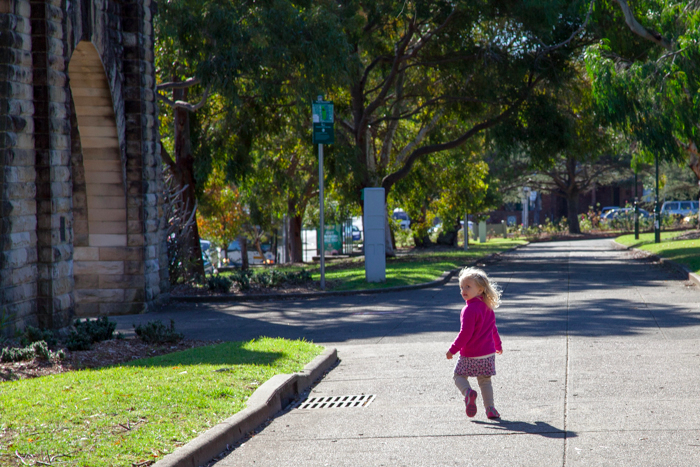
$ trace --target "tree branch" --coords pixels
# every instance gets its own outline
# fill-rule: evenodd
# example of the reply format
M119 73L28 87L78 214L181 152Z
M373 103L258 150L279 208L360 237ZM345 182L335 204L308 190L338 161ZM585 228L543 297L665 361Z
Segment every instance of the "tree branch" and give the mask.
M164 102L171 107L176 108L181 108L191 112L198 110L200 108L206 103L210 89L208 86L205 90L201 100L196 104L192 104L187 102L181 101L174 101L170 99L159 93L157 93L158 99Z
M674 49L672 42L671 42L660 34L654 31L648 29L641 25L635 18L626 0L615 0L619 5L625 18L625 22L631 30L633 32L641 37L657 44L672 52Z
M162 83L156 86L156 89L159 91L163 90L188 88L195 85L200 83L202 81L198 78L190 78L184 81L181 81Z
M161 146L161 156L162 160L166 163L173 172L177 169L175 161L172 158L165 148L161 140L159 143Z

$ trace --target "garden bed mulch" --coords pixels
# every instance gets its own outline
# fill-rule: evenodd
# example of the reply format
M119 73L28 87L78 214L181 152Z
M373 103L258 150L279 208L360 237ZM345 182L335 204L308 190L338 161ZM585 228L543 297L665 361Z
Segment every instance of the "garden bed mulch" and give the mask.
M146 344L139 338L110 339L94 344L92 350L82 351L69 351L64 349L67 358L60 360L53 360L49 361L36 358L30 361L14 362L0 362L0 384L5 381L10 381L44 376L72 371L116 365L138 359L157 356L216 343L211 341L183 340L175 344ZM7 347L17 343L9 342L0 347Z

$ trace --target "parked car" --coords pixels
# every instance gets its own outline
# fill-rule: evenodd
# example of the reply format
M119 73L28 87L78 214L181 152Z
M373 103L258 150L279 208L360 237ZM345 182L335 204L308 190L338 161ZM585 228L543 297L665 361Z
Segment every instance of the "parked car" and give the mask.
M667 201L663 203L660 211L662 215L679 215L684 216L693 215L698 213L698 201Z
M620 209L613 211L613 218L615 219L623 217L627 218L628 217L633 218L634 214L634 208L620 208ZM640 219L644 219L652 217L652 214L645 210L639 207L639 215Z
M620 206L606 206L601 209L601 216L611 211L620 209Z
M392 218L400 221L400 229L406 229L410 228L410 219L406 212L399 208L396 208L392 214Z
M605 214L601 214L601 222L605 223L615 219L618 220L634 220L634 208L618 208L607 211ZM652 217L652 214L645 210L639 207L639 215L640 219L646 219Z
M616 207L610 207L607 210L602 212L600 217L600 221L604 223L609 221L612 220L616 212L622 208Z
M442 224L443 223L439 222L429 229L429 233L432 234L441 231L442 227ZM474 224L472 221L468 221L468 228L472 233L474 230ZM465 221L461 220L460 219L460 224L463 228L464 222Z
M248 263L251 265L260 264L273 264L275 259L274 253L271 249L271 245L268 243L261 244L261 249L263 253L262 257L252 243L247 246ZM242 260L240 243L237 240L233 240L227 247L226 255L229 260L229 263L234 266L242 266Z

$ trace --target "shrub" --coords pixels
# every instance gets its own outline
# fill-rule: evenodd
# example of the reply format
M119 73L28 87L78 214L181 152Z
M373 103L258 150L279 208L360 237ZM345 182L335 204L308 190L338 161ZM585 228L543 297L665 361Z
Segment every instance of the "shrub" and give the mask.
M215 292L226 293L230 291L233 281L229 278L225 276L221 276L217 274L208 278L207 283L208 289Z
M242 291L248 290L250 287L250 279L253 274L250 270L235 270L229 277L232 282L237 285L237 288Z
M149 322L145 325L134 326L136 335L143 341L146 343L152 344L173 343L178 342L184 338L184 335L175 331L174 320L170 319L170 327L166 327L161 321L153 321Z
M66 347L70 350L89 350L93 343L112 339L116 324L115 322L110 322L105 316L94 320L85 319L84 321L78 320L74 321L74 329L72 329L66 343Z
M52 346L56 345L57 340L52 330L45 329L41 329L28 325L24 330L20 336L20 341L21 345L26 347L35 342L44 341L47 345Z
M50 351L46 342L44 341L37 341L23 348L3 348L0 352L0 361L7 362L11 362L33 360L34 358L38 358L46 360L59 359L65 358L65 353L61 350L54 352Z

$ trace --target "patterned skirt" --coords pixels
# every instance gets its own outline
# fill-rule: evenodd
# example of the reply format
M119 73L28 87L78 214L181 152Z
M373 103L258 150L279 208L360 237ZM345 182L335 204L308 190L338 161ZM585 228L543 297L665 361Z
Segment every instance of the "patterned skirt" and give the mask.
M455 374L467 377L486 376L496 375L495 360L495 354L485 358L473 358L465 357L460 355L459 359L455 367L454 372Z

